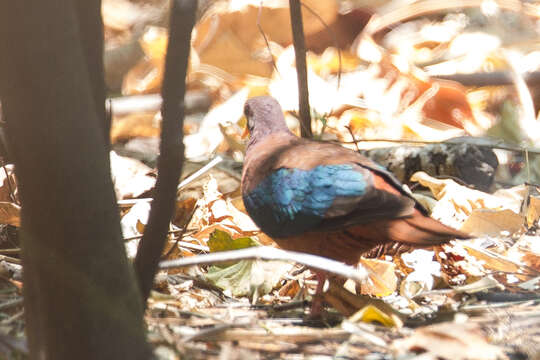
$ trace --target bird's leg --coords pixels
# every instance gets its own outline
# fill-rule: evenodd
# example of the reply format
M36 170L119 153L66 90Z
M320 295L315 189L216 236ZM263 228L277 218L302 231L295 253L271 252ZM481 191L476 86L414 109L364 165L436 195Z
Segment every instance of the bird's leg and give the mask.
M320 317L323 310L323 302L324 298L323 293L325 283L327 278L327 274L325 272L315 271L315 276L317 281L317 285L315 293L313 296L310 312L310 317Z

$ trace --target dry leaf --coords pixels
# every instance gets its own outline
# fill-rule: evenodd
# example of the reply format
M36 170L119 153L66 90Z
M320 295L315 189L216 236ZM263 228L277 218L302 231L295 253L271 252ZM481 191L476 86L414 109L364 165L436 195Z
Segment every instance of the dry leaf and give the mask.
M21 207L11 202L5 202L1 201L0 204L0 224L5 224L20 227L20 215Z
M155 176L151 175L152 169L138 160L117 155L113 150L110 154L111 167L111 171L116 193L118 199L136 198L150 191L154 186L156 180Z
M15 199L17 202L18 198L18 194L17 183L15 174L14 169L14 165L8 164L9 165L4 165L0 171L0 201L11 202Z
M368 271L369 277L365 282L361 284L361 293L366 294L383 297L389 295L395 291L397 287L397 278L395 272L395 264L387 261L375 259L368 259L362 258L360 262Z
M122 233L124 238L129 238L141 236L147 221L151 206L149 201L138 201L135 205L131 207L129 211L122 217L121 222ZM132 240L125 243L128 258L134 258L137 252L138 243L140 239L139 238Z
M156 112L137 112L119 117L114 117L111 126L111 143L123 142L138 137L159 137L160 133L160 123L156 119Z
M249 296L254 302L260 297L269 293L282 279L284 275L292 268L293 264L281 261L242 260L234 264L225 267L211 266L205 276L209 280L215 285L229 292L234 296Z
M488 269L510 273L514 273L518 272L520 268L520 264L506 258L502 255L495 253L485 249L480 248L471 244L463 244L464 248L472 255L477 259L482 261L484 267Z
M348 321L355 322L361 321L363 322L370 323L375 322L387 327L396 327L397 324L392 313L388 314L373 305L368 305L356 312Z
M224 137L219 125L227 127L237 123L243 116L244 104L248 97L250 90L246 87L237 92L226 101L216 106L209 111L201 123L198 133L185 136L184 143L186 147L185 152L186 159L196 159L204 157L208 157L223 143Z
M124 79L122 87L122 93L126 95L131 94L137 94L158 92L161 86L164 70L164 61L168 38L167 29L160 27L150 26L146 30L139 42L145 54L145 58L127 73Z
M412 336L406 339L393 341L392 347L397 355L403 355L407 352L411 352L423 354L428 358L451 360L495 360L503 357L503 352L499 347L489 344L479 328L477 324L460 324L447 322L420 328L416 330Z
M434 276L441 277L440 267L440 263L433 260L435 252L421 249L417 249L409 253L402 254L401 257L406 266L413 269L402 282L400 286L400 294L410 299L423 292L431 290L434 284Z
M197 25L193 44L199 55L201 63L222 69L230 74L243 76L247 74L265 77L270 77L273 71L270 56L260 54L267 52L266 45L257 25L258 20L267 38L273 42L286 46L292 43L290 16L287 2L275 0L261 2L257 1L232 1L224 9L214 9L213 13L208 15ZM338 4L333 0L307 0L302 3L310 8L321 17L324 23L331 23L338 15ZM320 19L314 16L308 11L303 11L303 23L306 36L324 29L324 26Z
M527 224L528 228L532 227L536 222L537 224L539 217L540 219L540 197L538 196L530 196L526 214Z
M519 217L521 205L520 194L524 194L522 188L518 187L502 192L497 192L493 195L476 190L471 189L458 184L454 181L449 179L436 179L423 172L417 172L411 177L411 181L417 181L424 186L428 187L434 196L438 201L434 207L432 212L432 216L450 226L460 229L464 223L475 210L491 210L496 212L506 210L511 211ZM509 229L503 229L508 231L513 230L514 226Z
M522 216L508 209L497 211L498 210L475 209L461 227L460 230L473 236L500 236L502 233L508 236L519 232L525 230L524 225L524 220Z

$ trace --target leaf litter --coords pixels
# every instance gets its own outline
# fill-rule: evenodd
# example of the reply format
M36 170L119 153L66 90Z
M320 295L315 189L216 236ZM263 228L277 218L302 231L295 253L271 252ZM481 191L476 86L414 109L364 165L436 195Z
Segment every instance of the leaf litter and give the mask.
M160 359L357 358L495 359L539 357L540 243L538 239L540 158L536 154L539 145L526 130L522 103L511 84L463 85L442 78L455 74L505 71L512 66L534 72L539 68L536 28L513 25L536 21L537 3L528 3L520 14L507 5L493 10L487 4L459 12L444 7L433 13L416 12L404 5L400 12L413 11L410 19L394 10L391 2L366 3L367 11L357 6L363 2L305 1L332 28L347 33L347 19L358 19L366 13L376 13L364 33L350 33L351 42L338 52L333 41L316 43L321 52L308 52L310 102L313 106L314 132L319 139L342 142L352 149L392 148L398 142L414 146L420 142L439 142L465 136L473 145L493 150L499 164L488 192L473 184L464 184L435 171L410 173L413 192L430 210L433 218L472 234L473 238L429 249L362 259L359 265L369 275L362 283L332 279L326 284L324 297L329 306L322 320L308 317L317 279L309 268L292 262L245 260L162 270L157 276L147 313L148 337ZM243 105L248 97L266 94L276 97L286 111L287 125L298 134L296 74L287 7L275 2L229 2L219 1L203 15L194 32L188 79L188 94L198 92L212 108L193 116L196 106L186 101L188 117L185 128L186 159L198 169L218 154L228 159L179 189L176 214L171 224L164 260L188 258L204 254L263 245L276 246L270 238L260 232L245 211L240 197L239 182L244 145L241 135L244 126ZM164 18L163 1L107 0L103 7L108 53L140 46L141 56L129 66L121 64L114 70L122 75L116 88L126 95L152 96L159 91L167 31L149 17ZM0 189L0 353L25 354L21 284L20 246L16 237L19 221L16 183L9 165L4 167ZM111 153L127 252L133 257L148 216L149 195L154 183L153 165ZM114 116L112 130L115 147L120 149L131 140L156 138L161 117L155 107L143 111L126 109ZM327 30L317 18L305 15L304 24L308 40ZM513 66L500 49L510 48L522 55ZM395 26L386 34L377 33L376 20ZM500 146L521 151L499 149L483 136L495 136ZM270 42L267 46L257 26L257 20ZM197 170L187 165L184 179ZM137 22L152 26L139 29Z

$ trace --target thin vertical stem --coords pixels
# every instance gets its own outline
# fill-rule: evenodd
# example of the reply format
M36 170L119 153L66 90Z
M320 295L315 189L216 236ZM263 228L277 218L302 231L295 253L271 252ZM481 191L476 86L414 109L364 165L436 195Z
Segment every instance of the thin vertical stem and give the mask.
M307 138L312 138L311 121L308 86L307 83L307 75L306 54L301 5L300 0L289 0L290 13L295 53L297 74L299 101L299 112L301 127L301 136Z

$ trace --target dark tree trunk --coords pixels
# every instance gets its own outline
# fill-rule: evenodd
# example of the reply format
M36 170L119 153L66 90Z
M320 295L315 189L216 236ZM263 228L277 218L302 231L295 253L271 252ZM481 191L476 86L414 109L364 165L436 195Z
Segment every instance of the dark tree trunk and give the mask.
M22 1L0 1L0 96L6 121L10 148L14 157L23 207L21 233L23 250L25 311L28 340L32 359L148 359L152 355L145 339L141 297L136 285L134 273L125 256L109 167L108 128L103 107L102 34L98 1Z
M161 132L160 153L158 161L158 175L154 198L147 225L140 243L137 255L134 264L144 304L150 293L160 257L166 243L169 224L174 212L178 180L181 174L184 154L183 133L183 126L185 106L184 101L186 87L185 80L187 69L191 35L195 20L197 8L197 0L172 0L171 7L169 38L166 57L164 78L162 86L162 94L163 98L162 115L163 119Z

